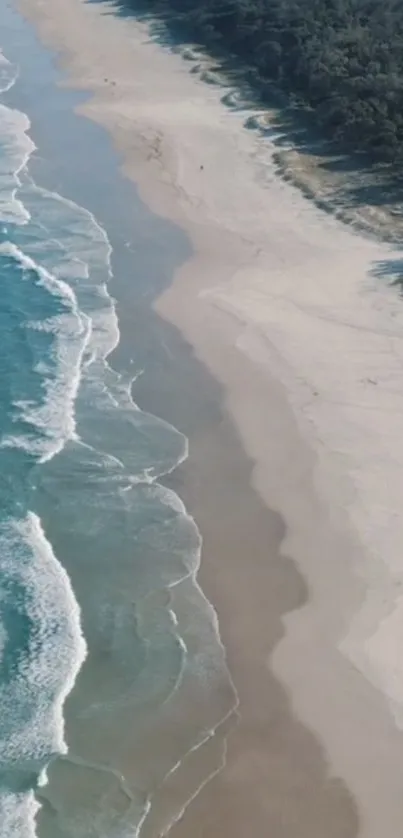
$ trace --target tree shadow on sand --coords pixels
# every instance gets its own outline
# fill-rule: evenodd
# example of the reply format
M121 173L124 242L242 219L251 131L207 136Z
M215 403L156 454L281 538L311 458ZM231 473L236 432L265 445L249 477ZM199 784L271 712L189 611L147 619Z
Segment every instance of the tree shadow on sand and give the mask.
M370 272L372 276L378 279L387 280L389 285L398 287L401 295L403 295L403 257L400 259L390 259L378 261Z
M309 598L307 583L297 565L282 549L287 533L284 521L275 511L270 511L251 486L255 465L243 451L242 444L225 408L225 394L220 384L212 378L174 327L158 318L156 312L132 303L132 283L125 283L127 300L118 292L122 330L121 349L123 353L126 333L128 356L133 334L141 334L147 350L137 361L148 370L134 383L134 400L143 409L168 421L189 437L189 459L164 481L184 498L190 513L194 514L204 538L203 563L212 566L224 589L232 582L223 572L219 559L227 551L232 577L239 579L236 588L241 594L234 603L233 612L236 618L233 630L252 631L250 615L256 606L255 591L262 591L261 625L250 646L251 652L248 664L260 680L262 667L265 674L265 692L258 708L239 729L238 741L246 727L246 741L240 749L241 760L252 744L253 752L262 756L249 767L259 775L263 772L273 805L267 815L266 835L284 835L287 827L287 838L299 838L303 834L318 838L357 838L360 824L355 802L343 780L332 775L322 743L296 716L286 690L269 665L272 654L286 633L285 615L306 605ZM230 788L212 783L199 795L200 829L209 821L210 805L216 794L225 802L225 821L231 825L228 834L246 836L250 831L249 819L253 792L246 777L240 799L235 801ZM137 13L124 1L86 0L105 4L105 12L151 23L150 37L172 50L182 51L184 41L140 9ZM232 80L238 78L236 69L229 60L216 63L217 75L225 67ZM206 82L218 83L210 66ZM271 437L273 446L278 447L274 421ZM262 646L260 656L252 653L258 643ZM189 53L190 62L198 63Z
M207 45L194 40L194 35L175 11L159 4L153 5L152 12L143 0L135 3L131 0L87 0L88 3L104 3L105 13L127 18L133 17L137 20L148 24L148 37L170 51L178 53L194 65L189 72L198 73L206 83L234 88L223 93L222 101L229 109L245 113L245 127L257 131L271 140L279 151L275 159L280 174L286 173L287 165L283 152L294 150L304 157L314 159L314 168L328 180L326 199L318 204L331 213L347 206L356 209L370 205L377 208L388 207L392 203L403 203L403 179L392 165L375 163L366 155L345 150L336 143L323 138L317 128L311 112L294 98L266 79L261 79L255 68L244 64L240 65L240 59L228 54L221 45L213 41ZM256 112L270 111L270 118L266 123L262 112L256 116Z

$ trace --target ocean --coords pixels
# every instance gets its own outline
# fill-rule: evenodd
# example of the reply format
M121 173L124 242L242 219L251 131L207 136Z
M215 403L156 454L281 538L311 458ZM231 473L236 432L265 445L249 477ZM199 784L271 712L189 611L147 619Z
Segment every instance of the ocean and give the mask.
M210 774L219 769L224 758L225 740L214 735L234 708L235 701L214 610L197 585L202 536L178 495L158 482L187 457L187 438L169 423L140 409L134 399L136 378L146 376L151 352L144 313L175 266L176 231L154 219L119 175L117 159L100 130L72 112L80 96L56 86L59 78L53 59L36 41L30 29L10 5L1 10L0 107L0 274L1 280L0 503L0 825L3 838L118 838L165 834L209 775L195 764L195 755L210 743L215 742ZM138 305L125 341L126 351L118 353L122 341L115 271L121 284L137 283ZM179 796L172 780L184 769L189 779Z

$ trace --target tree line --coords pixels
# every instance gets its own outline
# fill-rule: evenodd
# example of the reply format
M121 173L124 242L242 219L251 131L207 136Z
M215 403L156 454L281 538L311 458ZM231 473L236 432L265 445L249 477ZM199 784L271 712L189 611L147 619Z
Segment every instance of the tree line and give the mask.
M403 0L147 0L142 4L151 12L173 17L192 36L208 48L230 55L251 72L261 94L266 95L274 86L297 96L298 100L313 115L315 122L326 136L354 151L369 153L374 160L403 164ZM138 6L135 0L126 0L125 6Z

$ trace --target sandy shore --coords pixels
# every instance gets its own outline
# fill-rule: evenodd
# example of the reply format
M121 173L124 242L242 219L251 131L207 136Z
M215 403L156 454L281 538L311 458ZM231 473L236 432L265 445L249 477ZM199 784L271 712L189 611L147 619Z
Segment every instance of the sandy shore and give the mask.
M22 0L22 8L37 25L41 38L59 50L73 84L94 94L81 110L112 132L126 171L155 212L173 219L190 234L195 254L156 305L160 314L178 327L195 354L221 385L219 403L187 426L174 399L167 403L168 417L190 437L190 459L173 479L201 527L204 543L201 584L218 611L229 663L240 697L240 723L228 740L227 766L200 794L171 834L181 838L192 835L271 836L278 838L355 836L399 838L402 827L403 736L397 726L403 723L403 670L401 662L403 520L399 510L403 486L402 408L403 310L393 280L400 271L400 253L358 235L311 205L295 188L277 178L270 141L244 128L246 113L230 111L222 104L223 90L190 71L195 65L152 40L146 25L115 15L112 6L75 0L53 0L51 7L35 0ZM181 398L194 399L191 380Z

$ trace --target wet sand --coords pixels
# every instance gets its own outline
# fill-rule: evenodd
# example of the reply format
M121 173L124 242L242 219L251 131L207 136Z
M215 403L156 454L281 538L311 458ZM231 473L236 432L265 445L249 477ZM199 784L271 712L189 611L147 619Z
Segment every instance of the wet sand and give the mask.
M228 662L238 690L240 703L238 726L230 731L227 746L227 768L211 781L199 795L171 835L183 838L190 836L285 836L292 838L303 836L356 836L358 832L358 812L351 794L343 781L332 774L321 742L295 716L289 694L270 668L271 655L285 634L283 619L290 611L305 606L309 598L306 583L291 558L281 551L286 532L282 518L263 504L256 492L248 488L254 465L245 455L225 410L218 421L204 415L191 437L191 455L186 467L173 477L173 485L194 512L204 535L204 549L200 581L218 610L221 632L227 650Z
M232 384L233 397L260 426L259 440L265 435L263 475L259 476L255 461L247 456L235 428L224 391L213 386L187 346L166 341L170 353L153 382L144 378L135 391L142 404L163 415L190 435L190 459L170 477L170 484L183 497L198 521L204 540L200 582L217 609L230 668L239 696L239 723L228 736L227 767L199 795L172 834L181 838L193 835L277 836L326 835L339 836L376 835L386 818L392 834L398 835L402 814L400 792L401 739L380 697L334 647L329 629L342 590L345 604L357 595L356 580L338 571L349 544L346 534L332 527L327 511L312 490L313 456L303 445L280 386L236 351L237 326L221 317L218 331L210 321L208 353L220 362ZM321 605L328 604L328 624L312 596L312 588L292 558L292 540L282 517L267 506L251 485L267 478L267 468L273 473L273 483L286 492L290 506L295 505L306 523L305 538L311 537L312 553L305 556ZM191 299L186 307L186 291L182 286L182 313L194 335L198 333ZM292 690L286 689L280 672L285 671L292 683ZM334 572L330 577L326 557L334 561ZM301 716L309 719L309 727L301 724Z
M204 542L200 581L217 612L230 668L239 696L239 722L228 734L226 767L207 784L169 833L173 836L262 836L292 838L401 836L402 818L403 737L396 726L403 687L399 672L398 626L385 624L398 598L390 569L400 578L401 533L393 500L400 497L402 451L398 441L400 396L393 384L399 378L401 313L390 289L372 305L373 284L366 278L370 267L387 274L392 253L345 230L310 206L290 186L266 174L264 151L242 128L240 118L222 107L219 92L190 74L182 59L151 42L146 27L129 18L117 18L111 5L54 0L51 9L31 0L21 3L46 41L60 50L73 84L96 94L82 110L111 131L124 158L125 171L138 183L142 196L155 211L178 222L190 235L196 253L157 302L156 310L184 336L161 344L161 364L136 383L135 400L143 407L169 420L190 438L190 457L170 479L199 524ZM205 751L206 777L217 756ZM159 826L148 826L147 838L162 834Z

